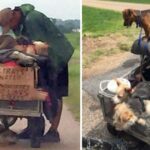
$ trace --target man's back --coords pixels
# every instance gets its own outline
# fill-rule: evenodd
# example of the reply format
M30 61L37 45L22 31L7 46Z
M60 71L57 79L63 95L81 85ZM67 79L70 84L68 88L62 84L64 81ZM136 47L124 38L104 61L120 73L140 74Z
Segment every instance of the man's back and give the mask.
M25 18L23 24L22 34L32 39L33 40L47 42L49 45L49 57L52 63L55 70L56 71L60 72L63 67L67 64L74 51L73 48L66 38L56 27L52 22L50 19L40 12L33 10L32 8L30 12L29 9L28 9L26 14L24 13L25 14ZM21 9L25 9L22 11L25 12L26 7L25 6Z

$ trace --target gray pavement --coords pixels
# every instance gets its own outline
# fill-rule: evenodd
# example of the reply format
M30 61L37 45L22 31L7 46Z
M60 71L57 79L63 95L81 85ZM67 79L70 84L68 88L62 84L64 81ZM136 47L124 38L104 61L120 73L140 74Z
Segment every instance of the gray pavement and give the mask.
M131 53L131 56L127 58L125 58L121 64L120 65L120 66L114 69L113 69L106 73L94 76L91 77L86 80L83 81L83 90L85 91L96 100L97 100L97 96L99 91L99 85L100 81L105 80L109 80L115 77L120 77L128 73L135 68L140 64L140 57L136 55L132 55ZM108 61L108 66L109 64L109 59Z
M79 150L80 148L80 127L79 122L75 121L74 118L66 105L64 105L62 116L59 128L60 135L61 141L60 143L42 143L40 148L37 150ZM20 140L14 145L0 145L0 150L32 150L34 149L30 148L30 142L27 140ZM17 132L19 132L26 127L27 121L26 123L26 119L21 119L23 120L18 119L14 126L10 129L12 129ZM48 121L46 121L46 131L47 131L50 125Z

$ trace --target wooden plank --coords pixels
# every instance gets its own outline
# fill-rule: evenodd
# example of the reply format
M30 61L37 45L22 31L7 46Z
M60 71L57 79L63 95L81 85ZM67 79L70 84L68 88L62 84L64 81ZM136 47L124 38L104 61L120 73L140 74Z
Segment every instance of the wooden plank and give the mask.
M29 117L40 117L41 113L36 111L22 110L14 110L2 109L4 110L0 109L0 115L6 116L4 115L9 116L14 116Z
M36 109L34 110L28 110L30 109L26 110L18 109L14 109L0 108L0 115L6 116L4 115L9 116L16 116L20 117L18 116L27 117L40 117L43 112L43 103L42 102L38 102L37 105Z

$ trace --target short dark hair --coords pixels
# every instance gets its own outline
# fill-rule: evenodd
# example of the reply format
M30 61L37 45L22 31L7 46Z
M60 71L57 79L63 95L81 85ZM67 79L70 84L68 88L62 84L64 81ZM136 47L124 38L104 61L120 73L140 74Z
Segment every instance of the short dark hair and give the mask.
M17 37L16 41L18 45L33 45L33 44L32 40L24 36L21 36Z
M24 17L24 16L23 12L21 8L17 6L17 7L14 8L13 11L17 11L20 12L21 16Z
M12 10L18 12L21 14L21 18L18 24L18 28L19 28L21 24L24 20L24 15L20 7L16 6L18 7L16 7Z

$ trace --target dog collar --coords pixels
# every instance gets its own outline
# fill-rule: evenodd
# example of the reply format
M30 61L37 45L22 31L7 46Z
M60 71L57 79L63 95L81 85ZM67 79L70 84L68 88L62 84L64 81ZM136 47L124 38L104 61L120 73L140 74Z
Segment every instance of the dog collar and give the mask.
M136 11L136 16L137 14L136 19L136 25L137 29L139 27L141 27L141 18L142 14L140 10Z

